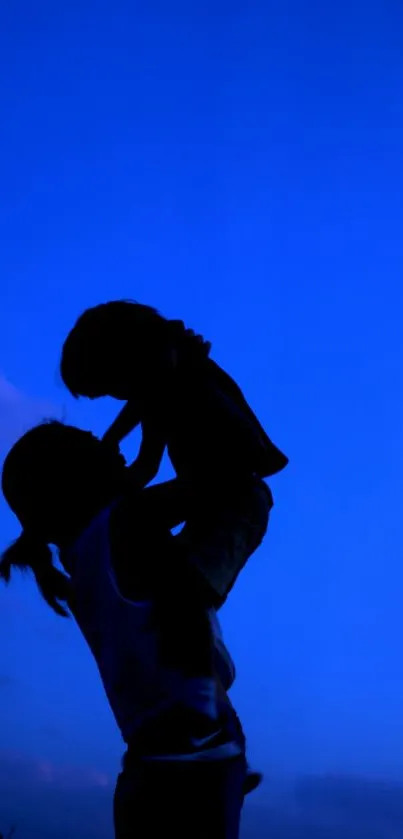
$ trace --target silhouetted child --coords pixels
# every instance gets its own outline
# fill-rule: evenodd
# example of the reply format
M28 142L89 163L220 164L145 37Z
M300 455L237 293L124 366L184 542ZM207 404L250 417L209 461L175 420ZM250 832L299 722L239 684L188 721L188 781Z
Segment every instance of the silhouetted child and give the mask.
M130 469L132 481L142 488L155 478L166 446L177 476L189 485L189 515L181 537L199 546L194 561L217 596L217 607L222 604L246 560L263 538L273 502L270 491L260 479L274 475L287 465L288 459L270 440L234 380L209 357L211 345L185 327L182 322L164 319L154 308L127 301L114 301L85 310L66 339L62 352L61 371L63 381L73 395L94 398L109 395L127 403L104 437L116 445L140 423L142 428L142 441L138 457ZM204 542L211 544L211 528L219 526L222 538L214 557L203 551ZM249 515L248 539L256 545L245 558L245 536L236 527L237 519L243 527ZM238 552L232 540L234 527L240 538Z
M94 398L111 396L127 403L105 435L111 444L118 445L137 425L141 424L142 440L138 457L130 468L132 483L140 488L148 484L157 475L165 447L179 479L188 486L189 507L185 526L179 538L191 549L192 558L206 584L214 594L217 609L221 606L247 560L260 544L265 534L273 501L270 491L262 479L281 471L289 460L270 440L234 380L209 357L211 345L184 326L183 322L164 319L154 308L127 301L113 301L87 310L83 313L66 339L62 352L61 373L64 382L73 395ZM179 615L176 630L179 651L184 642L182 626L187 626L193 637L205 638L204 615L196 613L192 604L190 613ZM200 645L200 656L195 655L195 674L210 676L214 665L204 641ZM253 786L255 773L249 773L249 789ZM184 592L184 611L187 606Z

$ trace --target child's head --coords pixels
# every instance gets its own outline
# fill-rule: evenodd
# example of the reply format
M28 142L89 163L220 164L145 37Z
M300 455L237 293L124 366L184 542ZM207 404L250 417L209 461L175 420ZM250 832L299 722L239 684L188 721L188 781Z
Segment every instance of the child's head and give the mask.
M1 557L0 576L8 582L13 567L33 570L40 590L51 607L60 614L66 613L59 601L63 601L67 592L65 576L54 567L50 543L62 548L70 544L104 506L120 493L125 474L125 458L88 432L55 421L37 426L23 436L11 449L5 460L2 472L2 489L6 502L19 520L22 527L22 534Z
M109 395L126 400L130 395L128 391L134 384L134 379L145 374L155 358L162 352L167 340L167 321L154 308L134 302L122 300L98 305L86 310L79 318L64 342L60 368L63 382L75 397L82 396L93 398Z

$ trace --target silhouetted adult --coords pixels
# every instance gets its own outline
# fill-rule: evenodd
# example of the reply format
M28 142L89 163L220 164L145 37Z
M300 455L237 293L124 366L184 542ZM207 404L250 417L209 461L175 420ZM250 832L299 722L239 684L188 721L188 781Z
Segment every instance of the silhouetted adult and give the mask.
M237 718L226 696L233 665L218 632L208 594L190 560L170 529L186 520L186 503L177 480L136 492L127 490L124 458L91 434L53 421L34 428L18 441L5 460L2 478L3 495L22 525L21 535L1 557L0 575L8 582L13 567L33 570L39 589L48 604L61 616L73 615L96 660L107 697L127 748L114 796L114 820L116 839L167 836L183 839L237 839L245 782L244 740ZM200 676L200 661L194 667L194 658L214 643L217 663L214 689L218 702L212 700L212 685ZM56 567L50 545L57 547L64 572Z

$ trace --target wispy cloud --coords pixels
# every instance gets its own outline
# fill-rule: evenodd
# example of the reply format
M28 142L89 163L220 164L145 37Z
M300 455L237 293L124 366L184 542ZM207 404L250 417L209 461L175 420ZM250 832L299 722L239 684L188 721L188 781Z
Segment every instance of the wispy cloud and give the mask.
M62 419L62 407L45 400L31 396L23 392L13 385L4 375L0 373L0 455L4 455L8 448L12 446L17 439L31 427L44 419L52 417Z
M38 760L34 765L34 769L37 779L41 782L66 789L107 788L110 783L108 775L98 770L93 768L56 764L48 760Z
M6 782L9 787L27 784L31 787L50 787L72 791L77 790L104 789L109 788L111 781L110 777L104 772L92 767L85 767L53 762L43 757L33 758L18 752L0 750L0 775L1 787Z

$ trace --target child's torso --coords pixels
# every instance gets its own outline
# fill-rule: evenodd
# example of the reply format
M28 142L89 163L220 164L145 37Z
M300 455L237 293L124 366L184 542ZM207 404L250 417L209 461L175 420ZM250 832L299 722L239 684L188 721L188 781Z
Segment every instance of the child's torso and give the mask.
M175 373L171 375L164 402L164 422L169 456L178 475L190 482L212 477L216 480L222 479L226 483L241 482L255 473L264 478L278 470L277 456L284 458L283 468L287 461L270 440L233 379L210 358L202 358L198 361L179 363Z

